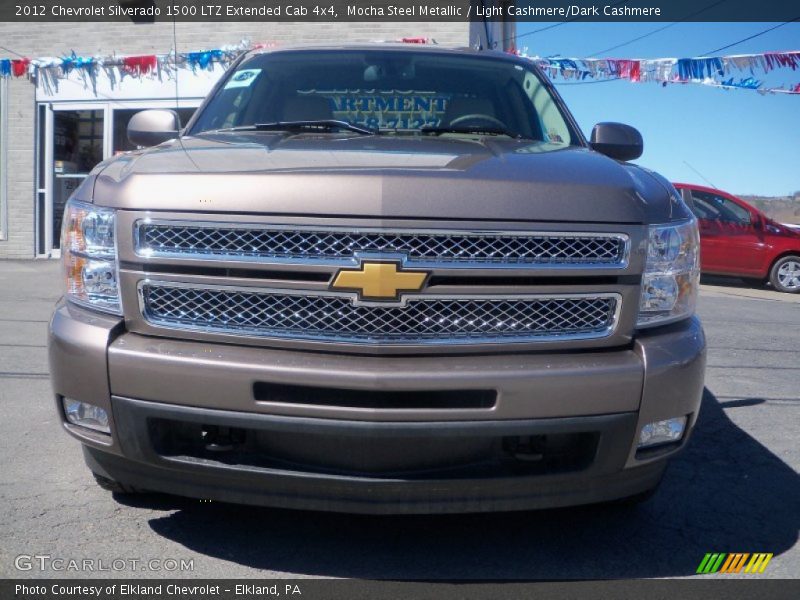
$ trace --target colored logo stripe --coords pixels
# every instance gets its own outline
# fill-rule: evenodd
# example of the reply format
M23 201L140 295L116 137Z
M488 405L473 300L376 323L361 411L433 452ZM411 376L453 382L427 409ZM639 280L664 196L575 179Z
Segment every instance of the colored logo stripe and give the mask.
M696 572L704 574L712 573L716 573L719 569L726 555L725 553L707 553L701 562Z
M744 573L763 573L767 565L773 556L773 553L726 553L706 553L696 571L699 574L728 573L740 573L744 566Z
M748 565L745 569L745 573L762 573L773 556L773 553L758 553L753 555Z
M750 554L748 553L732 553L727 555L727 558L722 566L720 572L725 573L736 573L740 572Z

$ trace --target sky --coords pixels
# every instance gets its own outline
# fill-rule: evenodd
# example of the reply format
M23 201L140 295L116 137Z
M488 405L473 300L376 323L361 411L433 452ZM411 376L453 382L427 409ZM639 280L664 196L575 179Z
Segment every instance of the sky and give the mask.
M557 79L557 88L588 139L594 124L601 121L619 121L639 128L644 140L644 153L637 163L657 171L673 181L710 185L740 195L784 196L800 190L800 95L777 94L763 95L751 90L726 90L700 85L661 85L657 83L632 83L626 80L574 85ZM679 23L667 29L607 53L598 52L663 27L666 23L570 23L530 35L524 34L551 24L517 22L517 47L531 56L593 57L604 58L681 58L708 56L708 52L750 36L778 23ZM795 21L714 55L800 50L800 23ZM765 79L777 85L800 83L800 70L781 69Z

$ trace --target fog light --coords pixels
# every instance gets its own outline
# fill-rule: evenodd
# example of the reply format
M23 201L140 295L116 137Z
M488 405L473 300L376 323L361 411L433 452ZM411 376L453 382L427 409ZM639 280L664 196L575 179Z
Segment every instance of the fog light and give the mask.
M73 424L105 433L110 434L110 429L107 412L101 408L90 404L67 398L63 398L63 405L67 421Z
M682 438L686 426L687 418L683 417L673 418L650 423L642 427L637 448L647 448L663 444L678 442Z

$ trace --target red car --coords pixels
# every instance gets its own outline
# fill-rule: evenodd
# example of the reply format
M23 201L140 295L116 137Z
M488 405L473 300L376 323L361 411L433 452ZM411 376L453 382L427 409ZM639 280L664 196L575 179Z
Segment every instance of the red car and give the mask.
M793 229L776 222L740 199L720 190L692 184L674 183L686 203L698 218L701 241L701 269L703 273L729 275L747 279L768 280L776 290L793 293L800 293L800 230Z

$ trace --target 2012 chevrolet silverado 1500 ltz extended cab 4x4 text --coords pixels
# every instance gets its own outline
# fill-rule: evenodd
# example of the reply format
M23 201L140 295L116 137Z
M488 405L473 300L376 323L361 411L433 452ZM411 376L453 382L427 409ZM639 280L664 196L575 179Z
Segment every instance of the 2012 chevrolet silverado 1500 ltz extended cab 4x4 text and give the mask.
M67 289L51 320L49 350L55 398L65 429L82 443L86 462L101 486L121 493L148 490L221 501L349 512L414 513L516 510L646 497L660 482L667 459L685 445L698 413L705 367L705 338L695 312L699 273L697 221L672 185L660 175L626 162L642 154L642 138L633 127L601 122L587 143L552 85L532 62L509 54L422 46L375 44L255 50L244 55L224 76L184 129L171 111L145 111L131 119L127 135L143 149L99 163L66 205L61 244Z

